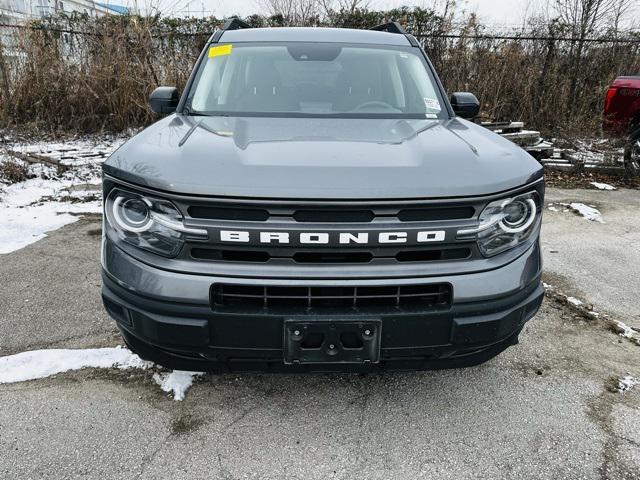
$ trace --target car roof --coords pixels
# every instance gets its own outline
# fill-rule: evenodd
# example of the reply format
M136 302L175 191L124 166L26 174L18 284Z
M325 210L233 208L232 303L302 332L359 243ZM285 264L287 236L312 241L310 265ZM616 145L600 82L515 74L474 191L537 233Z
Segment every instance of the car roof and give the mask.
M293 27L278 27L276 28L250 28L224 31L218 41L222 43L255 42L326 42L360 44L375 44L401 46L412 46L406 36L402 34L384 32L380 31L339 28Z

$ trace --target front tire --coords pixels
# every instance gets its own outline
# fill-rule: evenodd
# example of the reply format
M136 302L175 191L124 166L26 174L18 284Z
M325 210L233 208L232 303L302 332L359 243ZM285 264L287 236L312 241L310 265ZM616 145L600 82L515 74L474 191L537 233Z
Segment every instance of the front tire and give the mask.
M640 175L640 127L635 127L635 129L631 132L625 145L624 156L624 164L627 176L632 177Z

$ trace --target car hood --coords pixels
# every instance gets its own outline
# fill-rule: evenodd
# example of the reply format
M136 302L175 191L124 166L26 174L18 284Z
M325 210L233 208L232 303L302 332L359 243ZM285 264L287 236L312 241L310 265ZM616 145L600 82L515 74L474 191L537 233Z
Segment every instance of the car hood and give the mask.
M172 115L147 128L124 144L104 164L104 173L135 184L176 193L215 196L312 199L391 199L475 196L500 192L526 184L542 176L542 168L538 162L514 144L480 126L460 119L440 120L229 117L194 117Z

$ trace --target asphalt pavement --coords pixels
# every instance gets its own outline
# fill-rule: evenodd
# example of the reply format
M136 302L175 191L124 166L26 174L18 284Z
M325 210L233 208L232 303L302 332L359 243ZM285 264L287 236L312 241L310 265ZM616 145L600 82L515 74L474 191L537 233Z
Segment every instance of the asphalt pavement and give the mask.
M89 369L34 381L0 386L0 478L13 479L344 479L640 479L640 386L623 394L616 390L617 378L630 374L640 379L640 347L612 332L603 319L587 319L556 295L547 297L538 316L527 325L518 344L491 361L476 368L433 372L371 375L208 375L199 379L180 403L160 391L149 372ZM86 217L23 249L0 257L0 356L38 348L79 348L120 345L116 329L101 307L99 264L100 220ZM577 202L598 206L605 223L590 222L570 211L544 211L543 244L545 255L545 280L557 292L574 296L604 315L631 325L640 323L640 191L623 190L611 192L549 189L547 200L555 204Z

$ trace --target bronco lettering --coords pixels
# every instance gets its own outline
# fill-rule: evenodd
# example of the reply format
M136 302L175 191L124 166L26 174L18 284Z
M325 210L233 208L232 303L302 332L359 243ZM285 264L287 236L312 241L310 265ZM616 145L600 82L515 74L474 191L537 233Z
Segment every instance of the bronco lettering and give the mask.
M372 244L415 243L444 242L446 238L446 232L442 230L410 232L403 231L381 232L375 235L376 242L370 242L370 234L366 232L302 232L298 233L288 232L267 232L227 230L220 230L219 235L220 242L241 243L280 244L289 244L294 243L293 239L297 239L297 243L306 245L353 244L363 245Z

